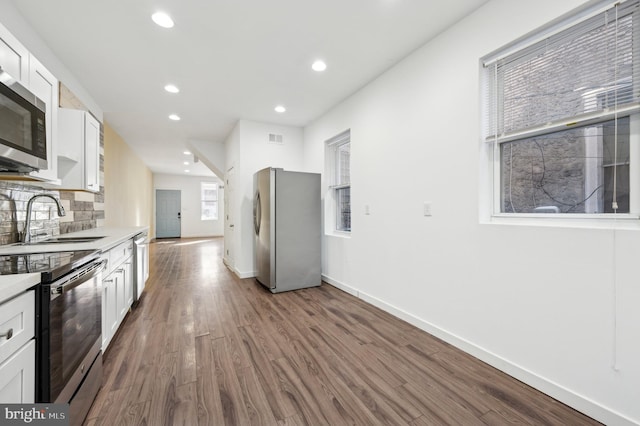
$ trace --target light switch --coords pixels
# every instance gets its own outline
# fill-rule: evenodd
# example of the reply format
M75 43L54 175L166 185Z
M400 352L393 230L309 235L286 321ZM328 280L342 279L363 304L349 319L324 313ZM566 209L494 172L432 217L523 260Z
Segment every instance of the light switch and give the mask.
M365 205L365 210L364 214L366 215L370 215L370 207L367 203L367 205Z
M432 216L432 211L431 202L424 202L423 207L423 214L425 217Z

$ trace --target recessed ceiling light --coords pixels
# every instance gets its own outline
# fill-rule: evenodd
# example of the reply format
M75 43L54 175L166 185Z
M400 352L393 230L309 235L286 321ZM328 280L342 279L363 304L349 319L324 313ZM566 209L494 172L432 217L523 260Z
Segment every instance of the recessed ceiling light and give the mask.
M169 84L164 87L164 88L167 92L172 93L179 93L179 88L172 84Z
M158 11L152 15L152 20L158 25L164 28L171 28L175 25L172 19L167 13Z
M275 107L274 110L279 113L283 113L287 110L286 109L284 106L280 105L279 105Z
M321 72L325 70L326 70L327 66L325 62L321 60L317 60L312 64L312 68L314 71Z
M168 118L174 121L178 121L182 118L176 114L170 114Z
M191 171L189 169L185 169L185 173L189 173Z
M189 165L189 163L190 162L186 161L182 164L187 165Z
M191 152L187 150L186 150L182 152L184 153L182 154L187 155L191 155Z

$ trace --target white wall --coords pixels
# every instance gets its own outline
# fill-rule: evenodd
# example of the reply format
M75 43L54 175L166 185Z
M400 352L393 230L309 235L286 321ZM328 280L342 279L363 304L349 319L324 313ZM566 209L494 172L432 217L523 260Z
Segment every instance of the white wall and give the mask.
M154 186L154 217L155 215L155 190L159 189L170 190L181 190L181 237L185 238L198 237L222 236L224 232L223 206L224 204L224 189L218 189L218 220L201 220L201 197L200 192L201 186L201 182L215 182L222 186L222 181L216 178L206 177L159 174L153 174Z
M292 171L301 171L303 163L303 133L301 128L284 126L241 120L232 132L225 143L227 155L227 169L234 167L233 199L228 200L234 205L234 213L237 219L234 223L232 242L234 253L231 260L227 258L229 267L239 276L244 278L255 276L253 214L253 205L254 189L253 176L255 172L267 167L283 168ZM283 144L278 144L269 143L269 133L283 135Z
M523 225L513 226L479 222L479 207L489 194L479 177L486 162L480 135L479 58L583 3L579 0L524 2L493 0L419 50L304 129L306 171L324 172L324 141L351 128L352 190L352 234L349 239L326 235L323 242L323 272L327 280L451 342L486 361L608 424L640 423L640 361L640 235L636 229L605 228ZM422 216L423 202L432 202L433 217ZM370 215L364 215L364 205L370 205Z
M237 171L240 160L240 124L238 121L224 142L225 152L225 172L224 176L226 197L225 198L224 212L225 216L224 243L224 263L232 270L236 271L235 266L235 247L239 245L239 239L235 229L236 217L235 212L239 210L239 200L236 196L235 183Z
M66 85L99 120L101 123L103 120L103 111L76 78L56 56L47 45L9 1L0 1L0 21L27 49L35 57L60 81Z
M225 164L226 157L225 150L225 144L222 142L207 141L199 140L189 140L188 145L194 155L216 175L216 176L223 177L226 169Z

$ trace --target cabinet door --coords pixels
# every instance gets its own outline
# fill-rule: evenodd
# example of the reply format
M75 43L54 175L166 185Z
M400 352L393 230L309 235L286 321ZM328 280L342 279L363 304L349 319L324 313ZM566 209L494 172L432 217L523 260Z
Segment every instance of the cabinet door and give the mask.
M25 87L29 87L29 52L4 26L0 24L0 67Z
M35 340L32 339L12 356L0 365L0 403L34 403L35 399Z
M133 263L133 259L129 258L123 265L124 269L124 273L125 291L127 301L126 302L126 308L128 309L133 303L134 295L133 286L134 276Z
M31 57L30 64L30 90L39 98L45 102L46 106L46 121L45 126L46 130L47 156L48 166L46 170L41 170L37 172L32 172L31 175L54 182L59 183L57 171L57 149L58 127L58 113L59 93L58 80L38 61L33 57Z
M127 303L128 299L126 287L125 274L125 264L119 266L117 270L113 273L116 277L117 289L117 308L118 326L126 314L128 309Z
M103 287L104 291L103 300L103 344L102 348L104 352L109 344L118 327L118 323L117 288L117 274L114 272L103 280Z
M90 191L98 192L100 188L100 125L99 121L89 114L86 114L85 119L85 181L86 189Z
M58 160L58 175L62 181L62 189L79 190L85 190L95 192L100 191L100 123L90 113L80 110L61 108L58 112L59 133Z
M35 291L31 290L24 293L0 305L0 346L0 364L7 359L21 347L35 336Z
M104 279L103 282L102 308L102 313L101 317L102 323L102 351L105 351L109 342L109 336L108 317L107 313L108 311L107 304L108 306L109 291L109 287L106 279Z

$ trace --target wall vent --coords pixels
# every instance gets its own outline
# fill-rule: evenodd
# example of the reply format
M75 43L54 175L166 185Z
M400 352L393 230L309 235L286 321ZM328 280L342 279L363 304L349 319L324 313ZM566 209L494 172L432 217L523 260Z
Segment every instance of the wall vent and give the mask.
M279 134L269 133L269 143L274 144L283 144L283 135Z

